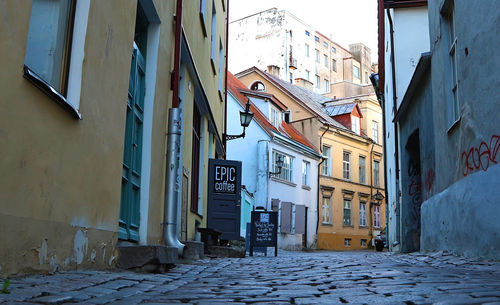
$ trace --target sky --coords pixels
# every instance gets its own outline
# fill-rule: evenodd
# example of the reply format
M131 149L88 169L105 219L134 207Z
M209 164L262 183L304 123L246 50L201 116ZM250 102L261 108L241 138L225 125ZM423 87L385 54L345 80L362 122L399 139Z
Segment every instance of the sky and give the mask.
M255 13L275 7L279 10L285 9L326 36L331 36L331 39L348 50L348 45L352 43L360 42L368 46L371 50L372 62L377 62L377 0L229 0L229 18L230 22Z

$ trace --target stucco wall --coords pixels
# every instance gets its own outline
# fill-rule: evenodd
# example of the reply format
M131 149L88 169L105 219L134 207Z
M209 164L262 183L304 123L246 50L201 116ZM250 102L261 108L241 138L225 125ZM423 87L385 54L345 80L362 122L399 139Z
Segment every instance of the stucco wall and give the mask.
M31 83L23 78L22 74L31 8L31 1L2 1L0 21L0 57L7 58L0 73L0 79L3 86L0 101L2 109L0 116L0 167L5 174L0 177L0 220L4 234L0 251L2 274L35 270L52 270L58 266L63 269L78 265L96 268L104 268L112 265L118 225L126 104L134 26L136 3L119 1L91 2L85 44L85 59L83 63L80 103L81 120L76 120Z

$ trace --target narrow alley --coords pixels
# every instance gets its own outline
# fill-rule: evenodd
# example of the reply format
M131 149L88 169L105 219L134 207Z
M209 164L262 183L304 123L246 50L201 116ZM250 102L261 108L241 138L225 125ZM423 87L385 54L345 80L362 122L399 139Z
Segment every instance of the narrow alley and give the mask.
M314 252L292 252L280 251L278 257L260 255L236 259L223 258L198 260L191 264L181 264L163 274L152 274L125 272L81 271L64 272L46 276L30 276L11 280L10 294L0 294L0 304L67 304L71 303L88 304L228 304L405 304L475 304L500 303L500 263L471 261L441 252L428 255L418 253L404 254L365 251L351 252L318 251Z

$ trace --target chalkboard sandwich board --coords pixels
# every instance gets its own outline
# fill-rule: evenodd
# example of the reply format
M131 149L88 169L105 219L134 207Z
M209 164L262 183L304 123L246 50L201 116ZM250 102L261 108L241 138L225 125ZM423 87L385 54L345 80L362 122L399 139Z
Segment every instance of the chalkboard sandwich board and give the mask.
M251 227L250 250L250 256L253 256L253 247L275 247L275 256L277 256L277 238L278 220L278 216L277 212L269 211L252 211L251 216Z

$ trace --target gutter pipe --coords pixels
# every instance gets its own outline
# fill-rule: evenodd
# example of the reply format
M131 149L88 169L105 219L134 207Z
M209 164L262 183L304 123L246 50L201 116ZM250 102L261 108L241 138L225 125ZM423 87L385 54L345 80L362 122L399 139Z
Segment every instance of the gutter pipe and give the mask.
M180 203L179 191L181 188L179 173L180 163L182 128L181 113L179 106L179 90L181 58L181 42L182 20L182 0L177 0L175 23L175 40L173 82L173 93L172 106L169 110L167 142L166 170L165 187L164 210L163 237L166 245L177 248L179 257L183 255L184 245L178 240L177 227L177 209Z
M229 0L227 0L226 11L226 50L225 71L225 80L224 97L225 95L224 104L224 131L223 135L227 135L227 91L228 69L228 54L229 28ZM227 137L223 136L224 158L225 160L227 156L227 149L226 145L227 143L226 138Z
M316 238L318 238L319 230L320 209L320 202L319 198L320 190L320 174L321 166L325 159L324 157L321 157L321 161L318 164L317 193L317 213L316 232ZM319 149L322 156L323 151L322 150L322 139L325 133L326 134L329 130L331 125L327 124L327 129L324 131L320 137Z

